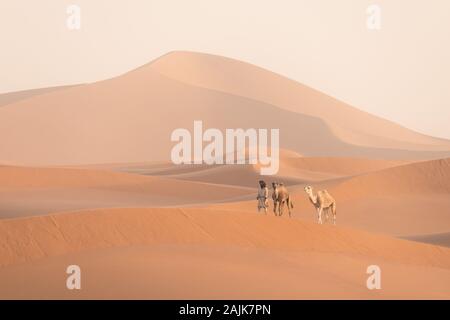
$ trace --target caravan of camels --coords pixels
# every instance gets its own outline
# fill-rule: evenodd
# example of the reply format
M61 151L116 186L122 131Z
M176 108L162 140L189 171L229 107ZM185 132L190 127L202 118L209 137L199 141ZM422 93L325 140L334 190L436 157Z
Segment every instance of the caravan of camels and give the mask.
M325 221L327 222L329 218L329 212L331 211L333 218L333 224L336 224L336 200L329 194L327 190L320 190L314 193L312 186L306 186L304 189L308 196L310 201L317 210L319 224L323 224L322 213L325 213ZM289 217L291 217L291 209L293 209L293 202L286 187L282 184L284 183L272 182L272 189L273 211L276 216L282 216L284 207L286 205L289 213ZM262 209L267 213L269 203L268 199L269 193L268 187L264 181L260 179L257 199L258 201L258 212Z

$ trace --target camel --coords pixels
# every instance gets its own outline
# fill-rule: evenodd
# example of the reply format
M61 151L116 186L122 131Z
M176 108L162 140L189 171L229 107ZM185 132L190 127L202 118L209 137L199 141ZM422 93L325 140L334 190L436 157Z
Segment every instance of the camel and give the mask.
M288 208L289 216L290 218L291 216L291 210L293 207L293 203L291 199L290 198L289 193L283 183L281 183L273 182L272 185L273 189L272 198L274 203L274 207L273 210L275 214L276 217L277 215L277 204L278 206L278 216L281 216L283 212L283 209L285 202Z
M330 208L333 215L333 220L334 226L336 223L336 202L334 198L325 190L320 190L315 195L311 186L305 186L305 191L308 195L311 202L317 210L318 214L318 223L322 225L322 212L326 212L326 221L328 221L328 211Z

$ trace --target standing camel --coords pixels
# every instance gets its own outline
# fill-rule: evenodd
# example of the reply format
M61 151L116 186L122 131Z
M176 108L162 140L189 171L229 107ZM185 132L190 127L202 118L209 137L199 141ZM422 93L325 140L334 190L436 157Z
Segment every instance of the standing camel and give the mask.
M328 210L332 209L331 210L333 215L333 223L336 224L336 202L332 196L325 190L321 190L317 191L317 194L314 194L312 187L306 185L305 191L308 195L311 202L317 210L318 214L318 223L322 225L322 212L325 211L326 215L326 221L328 221Z
M273 182L272 185L273 189L272 198L274 203L274 207L273 210L275 214L275 216L281 216L283 212L283 209L285 202L288 208L289 216L290 218L291 216L291 208L293 208L293 204L291 199L290 198L289 193L283 183L279 183ZM278 215L277 212L277 205L278 207Z

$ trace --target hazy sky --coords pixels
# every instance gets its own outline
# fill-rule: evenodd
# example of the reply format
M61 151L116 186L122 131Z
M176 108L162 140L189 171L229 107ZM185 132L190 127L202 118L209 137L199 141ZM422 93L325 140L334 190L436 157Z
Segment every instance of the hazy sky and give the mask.
M0 5L0 93L35 88L101 80L126 72L172 50L191 50L222 55L250 62L279 73L322 91L359 108L427 134L450 138L450 0L381 0L377 1L357 0L198 0L72 0L1 0ZM66 25L66 7L76 3L81 9L81 30L69 30ZM377 3L381 9L381 29L377 31L366 28L367 6Z

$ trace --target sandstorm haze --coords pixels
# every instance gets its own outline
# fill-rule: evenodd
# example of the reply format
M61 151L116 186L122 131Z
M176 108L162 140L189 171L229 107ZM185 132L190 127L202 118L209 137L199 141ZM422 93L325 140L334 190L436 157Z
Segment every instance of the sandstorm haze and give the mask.
M3 43L0 62L0 93L53 86L92 82L119 75L174 50L186 50L217 54L249 62L281 74L333 96L358 108L393 121L422 133L446 138L450 137L447 121L450 117L450 61L450 45L444 40L450 38L450 4L445 0L428 3L424 1L367 1L363 0L327 1L239 1L235 0L219 2L206 1L135 1L130 5L123 1L48 1L31 2L19 0L1 2L0 35ZM366 8L373 3L380 5L382 12L381 31L371 31L366 28ZM81 7L81 30L71 31L66 28L66 7L74 3Z

